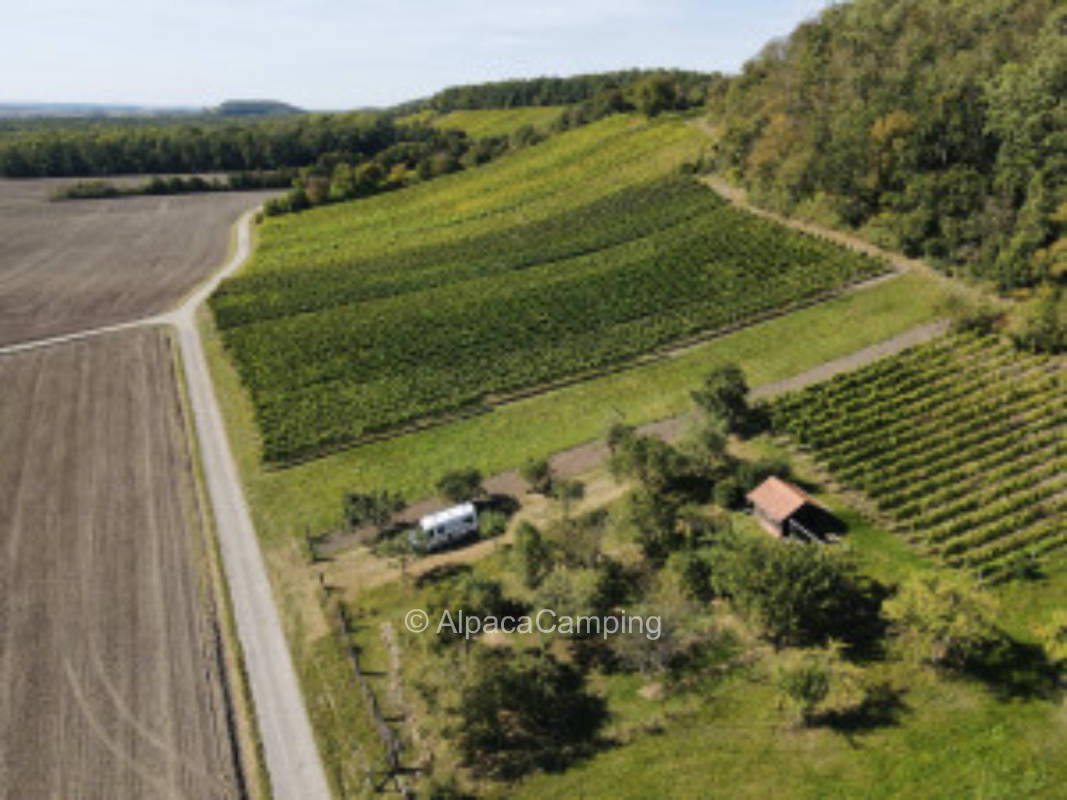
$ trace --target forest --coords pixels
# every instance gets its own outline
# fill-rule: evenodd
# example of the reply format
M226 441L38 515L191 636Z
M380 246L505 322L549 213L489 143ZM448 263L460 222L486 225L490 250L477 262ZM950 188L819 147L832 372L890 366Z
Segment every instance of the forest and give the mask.
M13 177L78 176L149 173L230 172L282 169L319 164L330 166L345 161L361 163L382 155L380 167L387 170L399 161L443 151L464 151L461 133L395 123L389 116L354 111L353 113L289 115L238 121L231 117L190 122L182 120L138 124L99 122L50 126L15 126L0 135L0 176Z
M1067 179L1067 9L1052 0L1024 0L1008 4L995 0L859 0L829 7L818 19L802 24L786 39L769 43L710 105L723 130L716 164L745 182L757 202L831 224L853 227L883 245L994 281L1002 291L1067 276Z
M628 94L637 90L640 86L658 82L669 84L686 107L699 107L706 101L710 87L722 81L720 73L706 73L678 70L632 70L620 71L562 77L545 77L521 80L507 80L474 85L450 87L434 95L421 105L440 111L564 105L572 105L613 93Z

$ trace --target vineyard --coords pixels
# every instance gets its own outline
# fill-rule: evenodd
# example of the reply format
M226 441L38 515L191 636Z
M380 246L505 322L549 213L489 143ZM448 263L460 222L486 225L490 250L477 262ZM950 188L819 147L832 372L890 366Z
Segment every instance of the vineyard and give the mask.
M1044 554L1067 546L1067 376L1057 360L1021 353L997 339L956 334L778 399L773 408L774 427L792 435L844 484L867 495L900 532L925 551L952 566L968 569L990 580L1006 579Z
M604 370L666 345L818 296L883 269L876 261L734 209L692 178L677 174L676 165L693 150L688 127L680 124L640 123L624 118L565 135L459 178L265 224L261 249L249 271L226 283L211 302L219 329L254 403L267 462L288 461L432 418L475 411L530 388ZM607 175L589 164L605 157L605 149L619 159ZM674 161L662 158L662 141L674 142ZM588 133L600 127L599 141Z
M560 116L565 108L561 106L534 106L503 109L458 110L437 116L427 115L421 117L440 130L457 129L466 133L469 137L478 138L501 136L508 136L524 126L529 125L538 130L545 130ZM420 119L420 115L415 115L409 119L415 120Z

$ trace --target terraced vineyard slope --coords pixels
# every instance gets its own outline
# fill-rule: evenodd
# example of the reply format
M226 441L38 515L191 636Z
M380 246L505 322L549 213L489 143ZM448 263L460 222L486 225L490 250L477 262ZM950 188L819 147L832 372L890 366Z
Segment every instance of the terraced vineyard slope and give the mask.
M267 461L284 461L452 414L476 411L536 387L597 373L656 349L814 298L884 269L880 262L734 209L692 178L678 174L678 166L700 150L700 134L684 123L619 117L557 137L486 167L388 195L266 222L256 261L243 275L226 283L212 301L218 327L255 405Z
M843 483L866 494L910 541L952 566L968 569L994 581L1005 578L1045 554L1067 547L1067 376L1060 361L1020 353L1000 339L959 335L946 337L777 400L773 408L774 427L791 434Z
M545 130L564 112L565 106L532 106L501 109L458 110L442 114L432 111L422 112L403 118L400 122L427 122L435 128L444 130L453 129L461 130L473 138L508 136L524 126L529 125L538 130Z

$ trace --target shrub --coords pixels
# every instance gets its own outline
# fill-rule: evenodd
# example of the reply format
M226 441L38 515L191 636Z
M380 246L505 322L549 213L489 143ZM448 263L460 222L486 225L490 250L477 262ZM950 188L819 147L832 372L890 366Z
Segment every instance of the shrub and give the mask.
M454 503L465 502L483 496L485 491L482 485L483 479L482 473L474 467L469 467L464 469L458 469L447 472L436 482L435 487L439 494L446 499Z
M513 556L516 560L524 585L531 589L537 588L551 569L552 565L552 557L551 546L543 538L539 529L528 521L524 520L519 523L515 533L515 540L512 552Z
M527 484L529 492L548 495L551 489L553 480L551 468L547 459L528 459L520 468L520 475Z
M515 655L505 649L480 649L475 652L475 659L461 694L459 736L459 749L476 774L512 779L536 769L560 769L591 749L596 734L606 719L606 706L602 699L585 691L583 675L574 668L555 660L551 655L532 652Z
M716 553L718 569L713 581L717 589L731 597L738 608L751 617L762 627L767 637L778 646L820 643L834 637L857 644L878 627L880 599L872 586L863 581L851 560L822 546L806 546L785 542L765 536L735 536Z
M691 393L696 406L706 414L708 418L716 422L727 432L738 432L744 429L748 416L748 386L741 368L732 363L717 367L706 375L702 387Z
M941 573L925 573L916 575L902 585L895 596L886 602L885 611L894 628L898 641L905 650L932 664L961 669L1000 639L1000 635L993 621L994 605L992 598L961 575L949 575Z
M402 495L385 489L374 492L366 493L350 492L343 495L343 514L345 522L350 529L355 529L368 524L374 524L381 532L387 528L395 515L406 508L406 502Z
M499 511L491 510L487 510L480 513L478 517L478 521L479 535L483 538L494 538L501 535L506 531L508 518L507 515Z
M743 507L745 502L745 493L743 488L734 477L729 477L719 481L715 484L714 495L715 503L723 508L733 510L737 510Z
M818 705L827 698L830 688L830 671L823 665L814 661L806 661L797 665L782 669L779 678L779 688L797 707L804 722L809 724Z

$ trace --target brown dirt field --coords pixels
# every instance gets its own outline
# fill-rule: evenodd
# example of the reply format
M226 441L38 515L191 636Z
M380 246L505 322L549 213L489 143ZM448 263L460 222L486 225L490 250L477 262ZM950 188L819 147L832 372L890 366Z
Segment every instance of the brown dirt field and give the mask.
M48 199L56 188L74 182L66 179L0 180L0 345L33 340L136 319L167 310L222 263L228 248L231 226L241 213L278 193L270 191L209 193L168 196L145 196L53 202Z
M32 798L234 798L242 795L228 719L228 696L220 672L218 635L209 587L197 578L204 555L186 434L182 422L170 340L161 330L144 328L0 358L0 756L0 799Z

